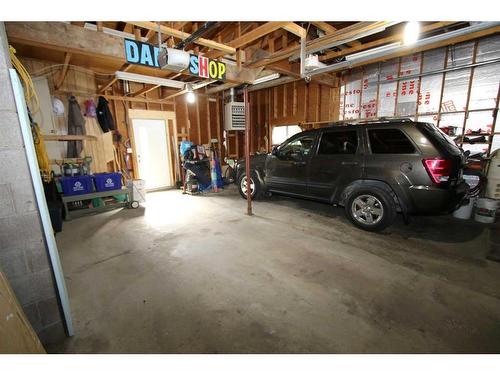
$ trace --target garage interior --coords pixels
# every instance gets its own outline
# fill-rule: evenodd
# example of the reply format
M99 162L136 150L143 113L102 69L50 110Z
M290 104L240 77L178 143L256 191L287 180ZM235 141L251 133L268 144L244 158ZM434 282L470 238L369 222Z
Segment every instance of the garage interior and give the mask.
M0 353L498 353L500 349L500 220L494 215L500 199L500 131L498 112L500 96L500 22L435 21L431 22L237 21L142 21L10 22L0 22L0 294L1 330L9 339L1 340ZM403 118L407 121L431 123L442 130L470 157L467 182L474 193L465 218L463 214L398 216L392 225L380 232L369 232L352 225L341 206L271 194L252 200L240 197L241 183L235 175L237 161L253 155L271 154L275 148L300 131ZM420 30L414 41L404 40L412 26ZM495 207L481 208L479 202L493 202Z

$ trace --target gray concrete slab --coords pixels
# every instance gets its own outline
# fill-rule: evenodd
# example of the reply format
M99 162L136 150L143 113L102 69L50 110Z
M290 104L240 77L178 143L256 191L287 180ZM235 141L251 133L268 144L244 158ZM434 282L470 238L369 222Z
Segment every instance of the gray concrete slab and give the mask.
M451 353L500 352L500 264L485 260L488 239L486 227L473 222L462 222L449 217L418 217L407 227L399 217L395 225L382 233L369 233L356 229L344 218L342 209L317 203L275 196L255 203L253 218L244 215L246 204L233 188L206 196L191 196L172 191L148 194L146 208L117 210L75 220L64 224L63 233L57 237L72 306L76 335L60 344L48 347L50 352L85 353Z

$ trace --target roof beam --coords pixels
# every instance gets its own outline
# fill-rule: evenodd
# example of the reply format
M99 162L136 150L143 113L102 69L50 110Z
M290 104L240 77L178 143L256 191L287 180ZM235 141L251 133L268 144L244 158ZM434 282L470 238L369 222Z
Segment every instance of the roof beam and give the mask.
M181 31L175 29L164 25L160 25L154 22L144 21L146 22L129 22L137 27L141 27L149 30L156 31L160 28L161 33L167 35L176 37L181 39L185 39L191 36L191 34ZM194 43L211 48L217 50L221 51L227 54L235 54L235 48L229 46L215 41L203 38L198 38Z
M280 28L283 28L291 22L267 22L267 23L256 28L246 33L234 40L229 43L230 47L239 48L243 47L256 40Z
M359 22L346 28L338 30L333 33L307 42L306 47L306 53L320 49L324 46L327 46L332 43L350 38L355 38L358 34L381 27L383 26L385 21L379 22ZM283 60L287 59L292 56L299 54L300 50L300 45L295 45L279 51L261 59L252 61L245 66L250 67L259 67L271 64Z
M293 22L289 22L288 24L283 27L283 28L289 32L298 36L301 38L306 36L307 32L304 28L300 26Z
M270 33L285 26L291 22L268 22L242 35L231 41L228 45L234 48L240 48L245 46L256 40L261 38ZM207 57L212 58L217 58L225 55L217 51L213 51L206 54Z
M117 36L108 34L104 32L97 32L84 28L61 22L5 22L5 26L9 42L35 47L46 48L46 49L72 53L73 55L87 56L99 59L107 60L107 62L118 63L122 64L120 70L129 69L125 61L124 44L124 38ZM237 83L249 83L254 81L255 77L259 73L259 69L250 69L245 67L239 68L234 65L227 64L226 81L231 81ZM150 75L156 75L161 70L151 67L141 67L141 71L153 73ZM188 71L183 71L182 74L191 76ZM115 82L105 84L111 85Z
M338 29L333 26L332 26L326 22L320 21L313 21L312 24L321 30L326 34L331 34L338 30ZM348 43L345 44L348 46L354 46L362 44L358 41L352 41ZM338 47L342 48L341 46Z

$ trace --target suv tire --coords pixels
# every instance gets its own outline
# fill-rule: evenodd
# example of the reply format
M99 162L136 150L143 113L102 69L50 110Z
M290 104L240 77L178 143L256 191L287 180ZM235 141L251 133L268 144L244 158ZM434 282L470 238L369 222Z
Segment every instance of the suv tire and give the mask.
M375 187L365 187L354 189L346 200L345 209L347 216L353 224L364 230L371 231L380 231L392 224L396 216L397 209L393 198L390 193L382 189Z
M259 180L254 172L252 172L250 178L251 176L251 198L252 200L257 199L259 198L262 192L262 188ZM247 199L246 190L246 172L242 173L239 179L238 180L238 189L241 196L245 199Z

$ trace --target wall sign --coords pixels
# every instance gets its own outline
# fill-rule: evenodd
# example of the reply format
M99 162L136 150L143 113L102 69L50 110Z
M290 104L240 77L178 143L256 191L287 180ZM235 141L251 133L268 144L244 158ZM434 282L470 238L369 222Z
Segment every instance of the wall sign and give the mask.
M151 44L129 39L125 39L124 43L126 63L141 65L155 68L160 68L158 61L159 48ZM216 80L224 80L226 77L226 64L222 62L199 55L190 54L189 64L187 71L192 75L204 78L208 78Z

